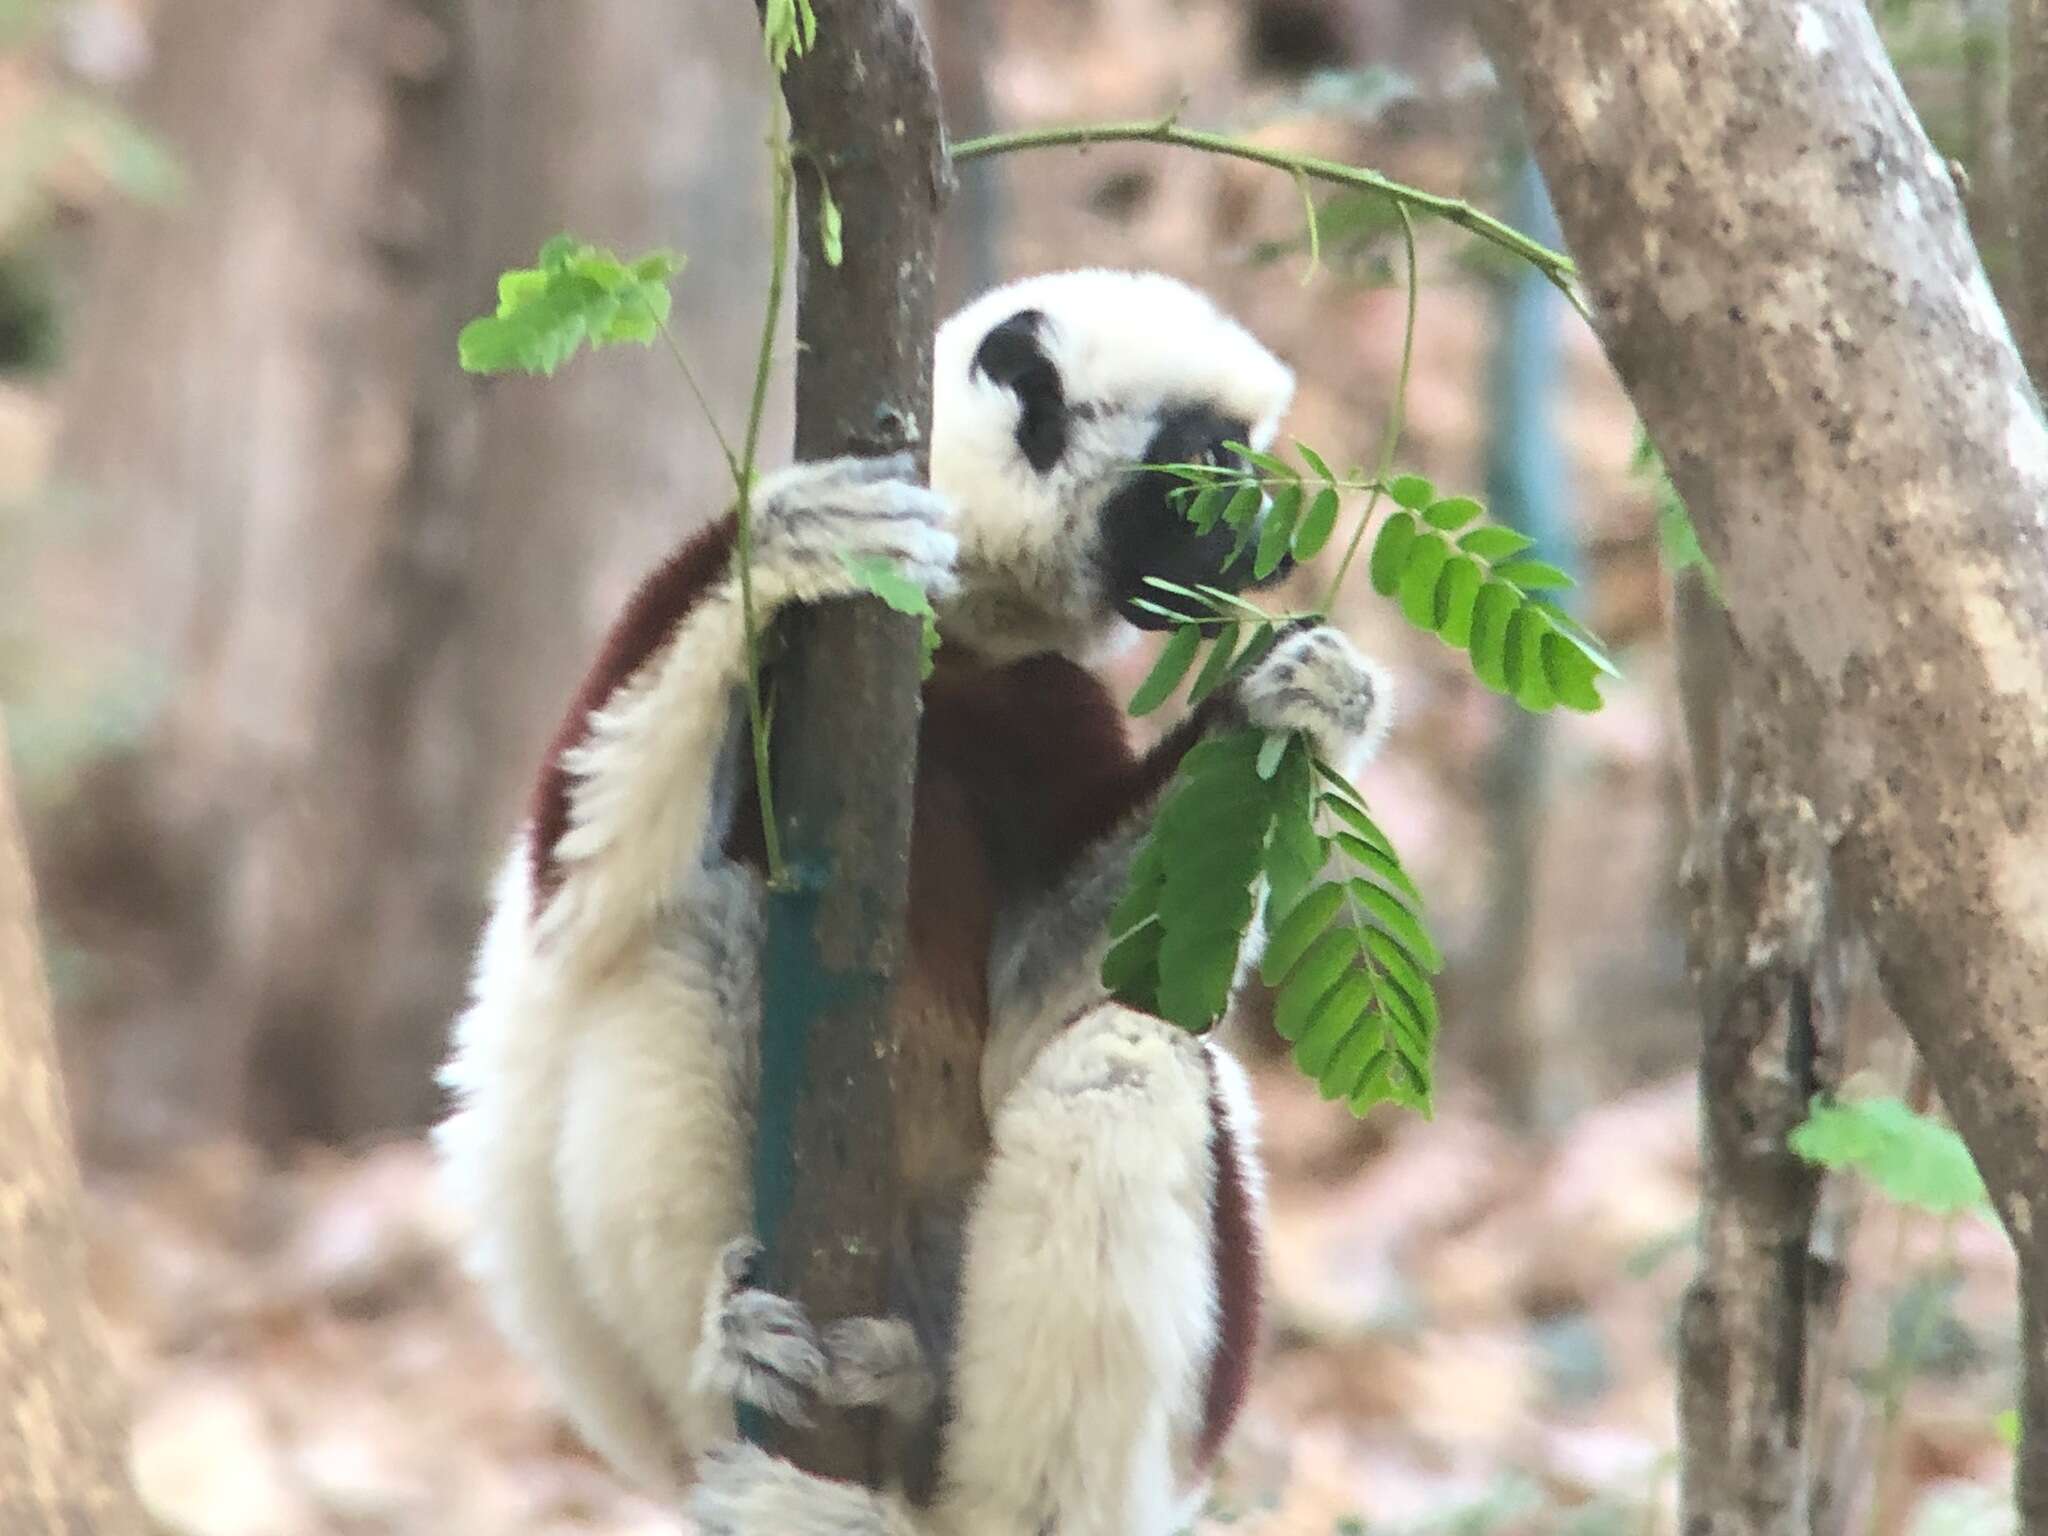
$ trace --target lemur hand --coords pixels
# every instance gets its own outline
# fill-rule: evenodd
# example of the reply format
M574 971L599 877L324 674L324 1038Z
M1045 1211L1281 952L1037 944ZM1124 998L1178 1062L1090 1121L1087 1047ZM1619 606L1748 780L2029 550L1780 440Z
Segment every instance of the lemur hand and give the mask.
M1365 657L1343 632L1325 623L1285 633L1238 683L1238 698L1251 724L1264 730L1299 730L1307 736L1317 755L1341 770L1352 771L1376 751L1391 721L1392 679L1381 666Z
M887 558L936 599L953 590L958 549L950 507L939 495L916 481L910 454L877 458L846 457L791 466L763 478L754 497L754 557L758 569L778 573L797 595L812 601L859 591L860 583L847 572L843 558Z

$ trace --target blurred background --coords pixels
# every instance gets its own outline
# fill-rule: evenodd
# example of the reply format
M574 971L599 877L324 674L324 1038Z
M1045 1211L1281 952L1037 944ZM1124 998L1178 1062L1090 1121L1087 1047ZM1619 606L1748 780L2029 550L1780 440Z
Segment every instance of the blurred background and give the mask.
M720 501L713 441L663 356L631 350L577 363L552 382L480 381L457 371L454 334L550 234L687 252L674 323L726 422L740 420L766 277L766 78L748 5L719 0L0 0L0 700L30 827L68 1080L89 1183L93 1285L135 1389L135 1475L164 1530L198 1536L671 1531L677 1522L618 1486L557 1420L454 1272L421 1141L486 884L547 735L601 630L639 573ZM1514 712L1357 584L1343 620L1400 678L1398 731L1363 786L1418 875L1448 955L1439 1117L1350 1119L1292 1074L1254 1002L1237 1043L1258 1068L1272 1170L1274 1327L1253 1407L1229 1454L1205 1528L1274 1532L1650 1533L1673 1528L1675 1304L1689 1273L1698 1181L1680 861L1688 833L1656 476L1635 466L1633 418L1589 334L1554 294L1443 226L1423 226L1420 332L1399 465L1483 498L1584 579L1582 611L1626 666L1602 714L1545 721ZM1541 192L1459 6L1440 0L924 0L953 132L1163 114L1382 169L1548 232ZM1321 192L1320 250L1307 249L1300 187L1276 172L1145 145L978 163L953 203L941 272L947 308L1000 278L1076 264L1156 266L1208 288L1299 370L1290 430L1338 461L1371 463L1399 360L1403 299L1384 209ZM1873 1483L1852 1530L1995 1531L2010 1460L1992 1417L2013 1400L2008 1255L1992 1228L1867 1211L1840 1342L1843 1477ZM2003 275L1998 0L1885 5L1886 35L1939 144L1966 169L1995 279ZM1872 1021L1866 1070L1903 1084L1902 1056ZM787 452L787 354L766 440Z

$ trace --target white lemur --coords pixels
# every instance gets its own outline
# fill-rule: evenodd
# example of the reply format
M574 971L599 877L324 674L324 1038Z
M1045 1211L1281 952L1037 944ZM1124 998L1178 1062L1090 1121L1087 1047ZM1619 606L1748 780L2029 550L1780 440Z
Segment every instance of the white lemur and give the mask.
M1262 1192L1242 1071L1217 1044L1108 1000L1097 978L1126 865L1177 762L1205 732L1240 723L1307 731L1326 758L1355 761L1385 721L1385 677L1332 628L1300 628L1142 756L1127 745L1119 703L1084 665L1147 619L1144 576L1216 582L1232 534L1200 534L1166 498L1173 480L1137 465L1224 458L1231 440L1265 446L1293 392L1289 370L1186 285L1156 274L1086 271L1039 276L984 295L937 336L929 490L910 481L907 460L829 460L766 476L755 500L753 583L760 614L853 592L841 553L888 555L935 594L944 644L925 690L916 777L907 967L982 1030L991 1151L965 1218L951 1359L928 1360L903 1322L840 1319L820 1334L790 1301L749 1285L750 1155L763 894L757 808L743 763L743 640L730 517L685 544L644 583L618 623L548 753L520 845L505 869L445 1078L457 1106L436 1134L449 1186L470 1220L466 1256L509 1335L544 1371L583 1434L622 1471L687 1503L703 1530L728 1536L1164 1536L1188 1517L1245 1390L1257 1330ZM879 1493L814 1477L733 1438L736 1401L795 1417L818 1401L942 1413L932 1486Z

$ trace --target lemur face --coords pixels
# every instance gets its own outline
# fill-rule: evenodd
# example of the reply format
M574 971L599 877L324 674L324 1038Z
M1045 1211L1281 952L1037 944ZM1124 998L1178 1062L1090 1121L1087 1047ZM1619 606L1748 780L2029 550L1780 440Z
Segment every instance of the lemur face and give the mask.
M1269 352L1195 290L1159 274L1083 270L1034 278L988 294L942 326L936 348L932 477L960 516L962 589L942 613L942 627L977 648L1003 657L1050 649L1085 656L1131 626L1164 624L1131 603L1156 594L1146 577L1241 588L1251 584L1249 553L1225 570L1235 536L1224 527L1200 535L1168 498L1176 479L1140 465L1226 459L1230 440L1265 447L1292 393L1292 375Z

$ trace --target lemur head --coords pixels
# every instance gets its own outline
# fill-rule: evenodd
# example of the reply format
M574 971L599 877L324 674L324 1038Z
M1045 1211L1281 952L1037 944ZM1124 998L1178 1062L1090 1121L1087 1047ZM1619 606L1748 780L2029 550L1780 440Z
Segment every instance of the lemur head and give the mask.
M1222 573L1235 536L1224 527L1200 535L1167 496L1179 481L1139 465L1227 459L1226 441L1266 447L1292 395L1293 374L1246 331L1189 286L1157 273L1087 270L1036 276L989 292L946 321L936 338L931 477L959 514L961 587L942 612L942 629L998 659L1049 650L1080 656L1099 649L1125 622L1151 628L1162 623L1131 604L1133 597L1157 597L1146 576L1240 588L1251 584L1249 551Z

